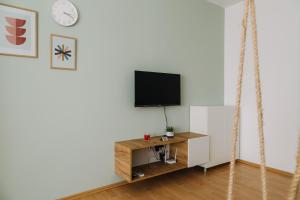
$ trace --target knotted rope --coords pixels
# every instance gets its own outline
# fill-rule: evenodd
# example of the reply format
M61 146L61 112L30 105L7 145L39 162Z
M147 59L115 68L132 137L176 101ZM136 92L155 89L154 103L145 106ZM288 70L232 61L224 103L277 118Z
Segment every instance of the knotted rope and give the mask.
M296 170L293 178L292 183L290 187L289 195L288 196L288 200L296 200L298 189L300 181L300 139L299 137L298 146L297 161L296 166Z
M232 147L230 169L229 181L228 192L228 200L233 200L233 186L235 171L235 166L237 146L237 142L239 134L238 127L239 129L240 115L240 109L242 89L243 78L245 57L246 44L249 9L251 10L251 20L253 40L254 60L255 74L256 96L257 105L258 121L258 129L260 154L261 170L262 194L263 200L267 200L267 194L266 171L265 153L264 144L264 134L263 119L262 96L261 90L260 71L259 61L258 40L257 35L256 12L255 4L254 0L245 0L245 7L241 37L240 59L238 76L237 89L236 103L233 123L232 142Z

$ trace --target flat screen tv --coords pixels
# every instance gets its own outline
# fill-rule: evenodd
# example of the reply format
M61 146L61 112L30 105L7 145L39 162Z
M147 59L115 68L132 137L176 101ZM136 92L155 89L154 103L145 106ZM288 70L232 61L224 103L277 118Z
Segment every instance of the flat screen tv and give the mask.
M180 74L172 74L152 72L140 71L135 71L135 107L144 107L167 106L181 105L181 94L180 87L181 89L180 80Z

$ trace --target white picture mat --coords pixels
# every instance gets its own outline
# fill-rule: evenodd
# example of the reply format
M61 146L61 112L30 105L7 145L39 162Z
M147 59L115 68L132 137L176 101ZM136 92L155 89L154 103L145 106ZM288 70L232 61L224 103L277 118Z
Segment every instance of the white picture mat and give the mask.
M63 36L56 35L52 35L51 38L52 47L51 50L51 57L52 61L51 64L51 68L66 69L72 70L76 70L76 61L77 41L75 38L71 38ZM66 58L63 62L62 59L57 59L57 57L59 56L55 55L55 48L57 48L57 44L58 45L62 46L63 43L66 49L67 46L70 51L71 49L71 56L68 61Z
M29 50L25 50L12 45L11 46L13 47L5 47L1 45L0 46L0 54L9 54L18 55L31 56L33 57L37 55L37 29L36 31L37 25L37 13L33 11L24 10L19 8L10 7L5 5L0 4L0 26L1 35L0 33L1 40L0 38L1 41L5 41L9 42L5 39L6 35L5 27L8 24L5 18L4 13L10 13L12 14L8 17L12 17L27 16L24 18L30 19L29 23L27 23L21 28L26 28L27 30L25 34L25 36L26 36L30 35L31 37L26 39L30 40L30 46Z

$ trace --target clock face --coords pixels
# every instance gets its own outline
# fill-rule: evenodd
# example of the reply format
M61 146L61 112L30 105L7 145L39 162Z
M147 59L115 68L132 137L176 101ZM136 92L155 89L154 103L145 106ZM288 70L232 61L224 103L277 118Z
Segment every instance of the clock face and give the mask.
M65 26L69 26L73 25L77 22L78 18L78 13L76 8L70 1L66 0L58 0L53 4L52 9L52 16L55 21L59 24Z

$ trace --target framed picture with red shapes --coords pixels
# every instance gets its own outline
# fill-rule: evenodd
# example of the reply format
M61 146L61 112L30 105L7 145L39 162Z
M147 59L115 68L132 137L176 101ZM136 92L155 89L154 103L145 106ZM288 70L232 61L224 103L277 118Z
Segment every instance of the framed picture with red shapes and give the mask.
M25 57L38 58L38 12L33 10L28 9L10 5L0 3L0 55L17 56Z

